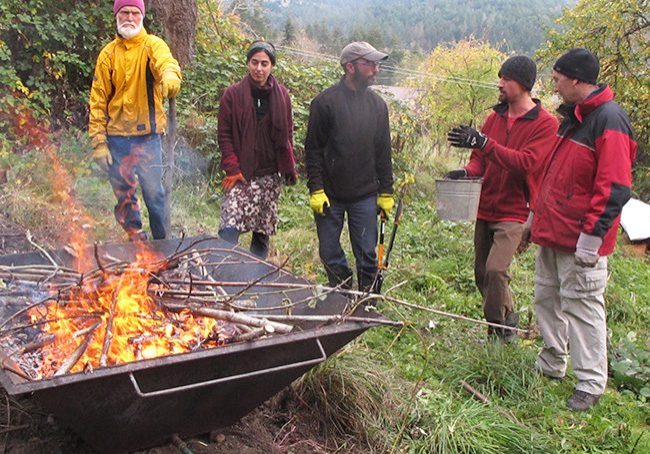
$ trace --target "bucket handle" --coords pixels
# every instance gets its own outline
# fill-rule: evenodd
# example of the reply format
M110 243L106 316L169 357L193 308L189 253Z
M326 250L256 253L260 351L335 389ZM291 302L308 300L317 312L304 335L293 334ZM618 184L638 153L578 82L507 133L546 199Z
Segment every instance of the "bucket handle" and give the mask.
M188 390L196 389L220 383L223 383L239 379L249 378L274 372L282 371L320 363L326 360L327 356L319 338L315 338L320 354L318 358L301 361L245 373L215 379L156 391L148 392L143 392L140 387L133 373L129 371L129 377L135 391L138 396L143 398L167 395Z

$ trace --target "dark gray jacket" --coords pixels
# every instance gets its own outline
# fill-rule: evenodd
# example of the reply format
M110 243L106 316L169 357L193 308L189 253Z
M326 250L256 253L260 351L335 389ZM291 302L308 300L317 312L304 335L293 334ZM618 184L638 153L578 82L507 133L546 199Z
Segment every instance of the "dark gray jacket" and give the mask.
M311 103L310 112L305 148L309 192L324 189L329 198L342 201L355 201L373 194L392 193L393 180L391 156L391 146L388 110L386 103L370 89L359 92L350 89L341 81L319 94Z

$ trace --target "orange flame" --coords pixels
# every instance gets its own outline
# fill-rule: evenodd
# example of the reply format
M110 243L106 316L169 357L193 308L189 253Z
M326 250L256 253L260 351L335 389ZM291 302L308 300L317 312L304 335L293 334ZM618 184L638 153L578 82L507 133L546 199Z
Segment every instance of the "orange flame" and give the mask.
M209 339L216 339L221 327L214 319L193 316L189 311L170 313L159 308L148 292L151 263L160 263L161 258L154 250L147 250L143 244L135 262L119 275L104 275L104 282L97 289L85 288L77 291L69 301L53 303L43 310L34 310L31 316L33 321L46 316L50 320L55 320L44 325L44 331L56 336L56 341L42 348L45 360L41 370L43 376L52 376L84 340L86 336L92 336L84 353L69 372L77 372L107 365L121 364L139 360L192 351L200 346ZM74 318L80 314L96 314L97 318ZM100 326L92 333L86 331L100 319Z
M213 319L193 316L189 311L170 313L159 308L148 292L152 265L164 259L152 250L147 250L143 243L135 261L118 275L104 273L100 284L96 286L86 285L71 292L66 300L32 308L28 314L33 324L41 320L50 320L41 326L44 332L55 335L55 341L41 348L40 378L52 376L88 341L82 355L69 372L73 372L190 351L199 347L208 340L218 342L221 326ZM42 151L51 170L52 199L61 206L61 218L67 220L66 229L62 229L63 238L58 239L72 246L76 271L89 270L96 266L92 253L88 253L87 244L93 244L87 232L94 222L74 196L72 177L59 158L59 149L50 139L49 125L36 120L28 109L13 112L13 132L29 139L24 149L37 149Z

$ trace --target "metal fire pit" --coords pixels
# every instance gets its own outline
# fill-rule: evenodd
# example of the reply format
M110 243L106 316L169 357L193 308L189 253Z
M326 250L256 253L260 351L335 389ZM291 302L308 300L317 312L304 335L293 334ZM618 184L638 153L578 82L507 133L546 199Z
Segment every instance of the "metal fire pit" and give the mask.
M100 368L91 373L77 373L36 381L26 381L4 370L0 370L0 382L9 395L31 393L50 412L76 432L96 450L102 452L122 452L166 443L172 434L187 437L231 425L303 374L359 335L374 324L346 322L318 327L314 322L295 324L291 333L194 352ZM215 280L232 282L251 281L277 269L268 262L257 261L247 265L218 267ZM292 313L298 315L342 314L350 301L342 294L330 293L313 308L303 305L295 307ZM39 252L0 257L0 265L32 265L49 263ZM309 288L286 295L272 294L257 301L258 307L274 307L288 297L294 302L313 294ZM99 254L106 252L119 259L130 260L134 259L135 247L130 243L99 246ZM194 239L151 241L152 247L166 255L190 244ZM261 282L298 283L311 283L279 269ZM206 238L199 247L228 248L227 243L215 238ZM50 254L63 265L70 264L73 257L63 250ZM384 319L380 314L360 312L362 317ZM7 304L7 300L0 289L0 305ZM236 293L241 287L224 288L230 293ZM214 253L214 259L219 260L224 254Z

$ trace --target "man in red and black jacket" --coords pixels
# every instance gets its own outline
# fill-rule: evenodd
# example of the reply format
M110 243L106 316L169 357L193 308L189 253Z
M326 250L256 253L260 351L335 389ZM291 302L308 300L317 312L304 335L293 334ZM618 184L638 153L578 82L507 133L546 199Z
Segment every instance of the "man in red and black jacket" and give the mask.
M498 324L516 327L518 320L509 286L510 277L508 269L520 243L546 160L554 142L558 124L558 120L542 107L540 101L531 97L531 91L536 79L536 63L527 56L513 56L505 61L499 70L499 101L479 132L468 126L455 127L448 135L449 144L458 147L473 148L470 160L465 168L448 173L447 178L482 177L483 181L474 238L475 250L475 281L483 299L484 314L487 321ZM489 333L507 342L516 339L516 334L513 330L490 327Z
M555 88L565 103L559 110L564 117L558 132L558 136L544 173L532 220L532 241L540 245L536 262L535 303L538 321L544 344L535 367L545 375L554 378L563 378L566 372L568 353L578 382L573 395L567 402L569 409L582 412L596 403L607 386L606 320L603 294L607 284L607 257L614 249L622 206L630 199L632 163L635 159L637 148L628 116L613 100L613 93L607 85L597 83L599 60L587 49L577 48L569 51L559 58L552 69Z

